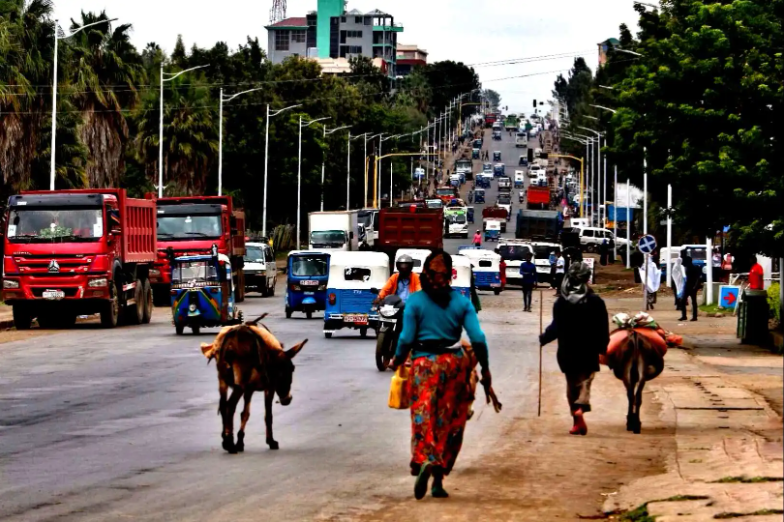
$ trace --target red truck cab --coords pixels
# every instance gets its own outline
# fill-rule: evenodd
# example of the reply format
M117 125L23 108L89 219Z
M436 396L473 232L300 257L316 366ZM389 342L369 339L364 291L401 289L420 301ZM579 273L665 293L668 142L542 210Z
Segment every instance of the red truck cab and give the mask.
M130 323L149 323L152 313L152 292L148 275L155 256L155 202L128 198L124 189L85 189L80 190L40 191L24 192L9 198L4 243L3 268L3 301L12 306L15 325L19 330L28 329L36 317L40 327L61 327L73 325L78 315L100 314L104 327L115 327L122 316Z
M148 194L146 198L157 201L157 257L150 276L156 298L156 304L168 306L170 302L171 282L170 256L176 257L210 253L213 243L217 246L218 252L230 258L234 277L235 299L239 302L244 300L245 282L243 267L245 252L245 215L243 211L234 208L231 196L199 196L158 198L153 194Z

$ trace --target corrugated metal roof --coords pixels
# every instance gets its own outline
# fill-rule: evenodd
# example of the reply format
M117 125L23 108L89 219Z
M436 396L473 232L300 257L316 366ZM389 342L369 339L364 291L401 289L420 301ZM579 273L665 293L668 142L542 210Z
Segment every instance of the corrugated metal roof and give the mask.
M267 27L307 27L307 17L290 17L277 22Z

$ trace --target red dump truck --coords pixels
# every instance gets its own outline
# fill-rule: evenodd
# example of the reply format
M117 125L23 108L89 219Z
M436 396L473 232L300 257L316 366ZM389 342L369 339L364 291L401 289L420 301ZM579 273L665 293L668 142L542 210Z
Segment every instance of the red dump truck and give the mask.
M550 204L551 199L550 196L550 187L529 186L526 195L526 200L528 209L536 209L547 210Z
M489 206L484 208L482 212L483 220L483 232L485 229L484 220L489 219L495 219L500 221L502 233L506 232L506 226L508 219L509 212L503 207L496 205L491 207Z
M380 210L379 217L379 233L375 249L387 253L390 257L390 265L394 260L395 252L401 248L443 249L444 209L422 208L413 206L408 208L385 208Z
M235 292L235 299L238 303L244 300L245 288L244 266L245 246L245 216L244 211L234 208L231 196L197 196L156 198L156 194L147 194L146 198L157 202L157 259L150 276L156 298L156 304L164 306L169 304L171 280L170 259L187 255L209 254L213 244L217 245L218 252L228 256L231 261Z
M128 198L125 189L82 189L72 190L23 192L8 199L3 261L3 301L13 307L14 324L18 330L29 329L34 318L42 328L66 327L74 324L78 315L100 314L101 324L108 328L115 327L121 319L132 324L149 323L152 314L153 298L149 277L156 255L156 206L154 201Z

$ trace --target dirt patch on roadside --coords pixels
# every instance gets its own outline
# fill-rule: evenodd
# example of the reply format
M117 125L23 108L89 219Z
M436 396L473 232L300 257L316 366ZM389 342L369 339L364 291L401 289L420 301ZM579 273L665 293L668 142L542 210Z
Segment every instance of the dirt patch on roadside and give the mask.
M376 498L381 506L362 514L338 515L328 520L385 521L431 521L435 520L466 521L578 520L582 517L602 517L602 505L608 495L613 495L621 486L635 479L665 472L664 460L667 454L675 451L674 430L659 418L660 409L650 394L646 394L643 411L643 435L634 435L625 431L624 419L625 411L608 411L605 407L620 385L606 370L597 378L595 411L588 416L591 433L586 437L569 436L570 418L565 413L560 382L548 382L544 388L543 413L541 417L515 419L502 433L498 443L479 464L462 468L459 460L454 472L444 483L452 498L444 500L434 499L429 496L419 502L413 499L413 478L397 496Z

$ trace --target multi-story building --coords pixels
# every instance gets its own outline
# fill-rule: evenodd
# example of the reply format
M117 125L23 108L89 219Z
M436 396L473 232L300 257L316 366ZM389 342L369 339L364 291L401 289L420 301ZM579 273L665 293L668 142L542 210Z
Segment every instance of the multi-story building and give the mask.
M396 77L397 47L397 33L402 32L404 27L395 23L392 15L376 10L364 13L357 10L345 11L345 4L343 0L318 0L318 10L310 13L305 17L290 17L268 26L268 57L274 63L280 63L288 57L295 56L310 58L318 58L320 62L331 63L329 59L349 58L362 56L383 61L385 72L391 77Z
M397 49L396 63L397 67L397 77L403 77L409 75L416 66L425 66L427 63L428 51L421 49L416 45L412 45L398 44Z

